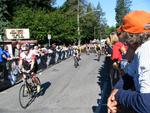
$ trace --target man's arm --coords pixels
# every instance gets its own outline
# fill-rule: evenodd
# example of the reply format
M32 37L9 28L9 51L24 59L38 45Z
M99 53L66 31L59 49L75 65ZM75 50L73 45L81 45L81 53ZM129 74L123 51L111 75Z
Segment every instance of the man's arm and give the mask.
M22 69L24 67L22 66L23 60L22 59L19 59L19 69Z
M117 90L116 94L115 95L115 100L121 105L126 108L134 110L136 113L149 113L150 111L150 103L149 105L150 99L150 93L146 93L144 94L133 91L127 90Z
M30 69L31 71L34 67L36 56L34 55L32 55L32 60Z

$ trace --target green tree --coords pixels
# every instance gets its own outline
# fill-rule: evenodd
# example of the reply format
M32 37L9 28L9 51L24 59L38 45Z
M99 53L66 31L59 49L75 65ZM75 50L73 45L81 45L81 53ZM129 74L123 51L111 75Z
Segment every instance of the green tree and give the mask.
M80 20L81 20L81 31L82 39L84 42L88 42L93 39L94 39L94 31L96 27L95 26L97 25L96 16L93 8L91 3L89 3L86 10L85 14L83 14L83 18L82 16Z
M11 9L11 10L16 8L17 7L21 7L23 5L27 7L35 9L42 8L42 9L44 8L47 9L45 8L49 9L53 7L52 6L55 4L56 0L6 0L8 1L7 4L9 4L9 9Z
M122 17L128 13L129 11L130 13L130 7L132 3L132 1L130 0L117 0L116 4L117 2L115 10L116 14L116 18L115 16L117 22L116 26L118 27L118 25L119 27L122 22Z
M104 33L105 29L106 24L107 26L106 21L105 17L104 19L105 14L102 10L101 5L100 7L100 2L97 6L97 8L94 8L90 2L87 7L87 8L86 12L87 11L81 20L82 20L81 22L82 28L82 32L81 32L83 40L85 41L83 42L90 42L88 41L95 39L93 38L99 39L101 38L100 35L103 36L101 35L106 33Z
M105 29L107 26L105 15L105 11L104 13L101 7L100 2L99 2L96 9L98 11L96 13L98 22L97 27L97 31L98 29L96 36L100 39L105 37Z
M4 31L7 26L8 26L9 22L7 18L8 16L9 18L9 12L8 14L7 7L6 0L1 0L0 3L0 35L4 35Z
M109 33L116 32L116 27L114 26L110 26L112 27L107 26L105 29L105 37L107 37L111 34Z
M73 25L72 23L73 30L76 26L76 29L75 29L73 37L74 37L76 41L80 38L81 39L82 38L81 35L77 36L79 35L77 34L82 31L80 29L79 32L78 31L77 28L78 30L78 15L79 17L79 28L81 28L81 21L80 23L81 19L80 21L81 17L80 19L81 16L84 12L84 10L86 6L86 0L66 0L66 2L64 4L61 8L61 9L64 13L64 16L65 14L67 18L72 18L73 20Z
M30 32L30 36L32 39L36 39L42 42L45 40L45 36L47 36L47 31L48 33L47 26L48 21L46 17L46 12L42 10L38 9L40 10L33 10L30 8L23 6L17 10L13 19L11 27L16 28L29 28Z
M76 19L70 17L70 18L67 17L59 10L51 12L52 11L47 11L39 9L38 10L34 10L31 8L27 8L29 7L22 6L22 8L19 8L16 12L12 22L12 27L17 28L29 28L30 30L30 35L32 39L35 39L41 42L42 43L48 43L47 36L49 32L52 36L52 42L61 42L66 43L64 42L73 43L75 34L74 32L76 29L74 26Z

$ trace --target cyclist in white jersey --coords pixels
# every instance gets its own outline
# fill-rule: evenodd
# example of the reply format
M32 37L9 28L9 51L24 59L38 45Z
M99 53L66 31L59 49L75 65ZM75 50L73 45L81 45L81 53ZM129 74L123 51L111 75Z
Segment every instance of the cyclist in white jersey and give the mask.
M32 79L37 85L37 92L40 92L40 87L41 89L40 84L41 83L37 83L37 81L33 78L36 78L37 66L36 59L36 55L29 49L29 45L27 44L26 43L22 49L22 51L20 55L19 61L19 65L20 69L25 70L29 72L31 72L32 78Z

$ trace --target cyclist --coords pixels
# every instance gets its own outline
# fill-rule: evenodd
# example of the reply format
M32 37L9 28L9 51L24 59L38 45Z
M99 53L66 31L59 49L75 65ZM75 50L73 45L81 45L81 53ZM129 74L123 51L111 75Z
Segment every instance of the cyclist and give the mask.
M19 68L22 70L29 71L27 72L31 73L32 78L33 82L37 85L37 93L39 93L41 88L40 86L40 82L36 79L37 65L36 60L36 56L31 50L30 52L29 44L25 44L24 46L23 44L22 51L20 54L19 64Z
M97 44L95 48L97 59L99 62L101 54L101 49L100 44Z
M74 59L75 62L77 59L77 65L79 65L80 56L78 48L75 48L74 51L74 55L73 53Z

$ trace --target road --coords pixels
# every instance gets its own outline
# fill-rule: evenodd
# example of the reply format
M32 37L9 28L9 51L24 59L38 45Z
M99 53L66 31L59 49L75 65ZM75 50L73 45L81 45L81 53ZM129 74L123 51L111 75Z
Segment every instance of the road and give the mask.
M47 69L38 75L41 81L43 87L45 91L40 95L25 109L21 108L19 102L18 96L19 94L19 90L22 84L23 83L21 83L2 92L0 92L0 113L94 113L98 112L96 108L99 106L97 101L101 99L101 89L99 81L100 74L100 70L102 67L104 60L104 56L101 57L100 61L95 60L96 57L94 53L90 55L81 55L82 59L78 68L74 68L73 63L73 58L66 59L66 60L59 63Z

